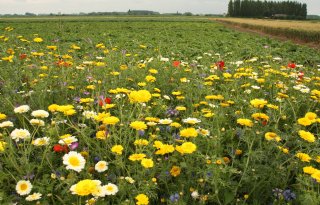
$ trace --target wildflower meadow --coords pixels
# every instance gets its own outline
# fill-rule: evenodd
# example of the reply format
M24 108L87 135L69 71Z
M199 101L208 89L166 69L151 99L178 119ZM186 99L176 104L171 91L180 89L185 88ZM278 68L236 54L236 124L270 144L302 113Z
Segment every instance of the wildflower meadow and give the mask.
M320 200L320 145L319 141L320 117L320 51L255 35L236 32L213 21L202 18L129 18L94 17L88 18L56 18L1 19L0 32L0 204L30 204L45 205L49 204L78 205L126 204L130 205L165 204L302 204L317 205Z

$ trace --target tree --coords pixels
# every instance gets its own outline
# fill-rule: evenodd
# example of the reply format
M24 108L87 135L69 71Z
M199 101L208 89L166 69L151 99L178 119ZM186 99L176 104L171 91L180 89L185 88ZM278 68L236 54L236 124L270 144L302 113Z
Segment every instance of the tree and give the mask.
M234 15L234 7L233 0L230 0L228 6L228 16L233 17Z
M248 0L244 0L241 2L240 15L240 16L247 17L252 17L251 15L250 6L250 2Z
M36 16L36 14L28 12L26 12L25 15L28 16Z
M241 4L241 0L235 0L234 5L234 16L238 17L239 15L240 17Z
M301 11L301 15L303 19L306 19L307 17L307 5L304 3L302 6Z
M191 16L194 15L190 12L186 12L182 15L187 16Z
M255 0L230 0L228 6L228 15L232 17L267 17L287 19L287 18L292 19L306 19L307 15L307 5L294 1L271 1L263 0L265 1Z

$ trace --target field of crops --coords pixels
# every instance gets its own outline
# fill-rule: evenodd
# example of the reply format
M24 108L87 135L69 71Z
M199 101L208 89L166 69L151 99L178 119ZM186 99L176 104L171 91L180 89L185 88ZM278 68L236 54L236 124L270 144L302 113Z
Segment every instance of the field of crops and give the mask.
M48 19L0 19L0 204L62 204L69 205L140 204L316 204L320 201L320 151L319 147L320 109L320 52L309 48L233 31L211 21L202 19L152 18L64 18Z
M292 39L301 40L305 42L311 42L316 44L320 44L320 21L302 21L284 20L262 19L256 19L234 18L220 18L215 20L233 25L237 25L242 27L261 31L269 34L287 37L287 38Z

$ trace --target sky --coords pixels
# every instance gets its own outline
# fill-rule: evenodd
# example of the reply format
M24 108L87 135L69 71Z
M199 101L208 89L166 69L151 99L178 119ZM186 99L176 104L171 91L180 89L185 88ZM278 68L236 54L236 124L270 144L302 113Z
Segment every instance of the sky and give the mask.
M128 11L129 9L134 10L147 10L156 11L162 13L176 13L177 11L181 13L187 12L191 12L194 14L220 14L227 13L227 7L229 0L0 0L0 14L24 14L27 12L38 14L51 13L57 13L59 12L67 14L74 14L82 12L97 12ZM313 14L320 15L320 0L297 0L300 2L307 3L308 9L308 14Z

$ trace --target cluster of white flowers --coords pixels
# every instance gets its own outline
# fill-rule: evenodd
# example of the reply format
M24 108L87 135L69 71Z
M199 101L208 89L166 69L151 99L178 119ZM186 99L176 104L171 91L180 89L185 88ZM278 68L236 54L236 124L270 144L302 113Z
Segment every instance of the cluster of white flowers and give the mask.
M168 118L164 119L160 119L159 121L159 124L168 125L172 123L172 120Z
M30 109L31 108L27 105L22 105L20 106L15 108L14 111L15 113L19 113L20 114L28 112Z
M31 115L32 116L36 118L46 118L50 115L49 114L47 111L43 110L36 110L32 112Z
M0 128L13 127L14 126L12 122L10 121L2 121L4 122L0 123Z
M191 117L181 120L185 123L190 124L196 124L201 122L202 121L196 118L189 118Z
M309 88L306 86L302 84L298 84L298 85L293 86L294 89L299 91L303 93L310 93L310 88Z
M85 111L81 114L87 119L94 119L97 115L98 114L94 111Z
M31 137L30 132L28 130L24 129L17 129L17 128L13 130L10 135L12 139L16 141L17 143L21 138L22 140L29 139Z

